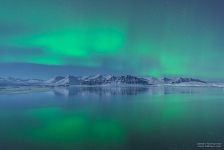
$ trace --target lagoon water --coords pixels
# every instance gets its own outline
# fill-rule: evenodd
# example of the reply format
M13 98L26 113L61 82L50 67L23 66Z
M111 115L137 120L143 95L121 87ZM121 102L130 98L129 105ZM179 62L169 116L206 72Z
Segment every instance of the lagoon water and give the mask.
M187 150L202 149L196 144L201 143L224 143L224 91L222 88L176 87L122 87L118 88L104 87L75 87L71 88L57 88L44 91L32 91L17 93L0 93L0 150L120 150L130 150L134 149L139 150L143 149L152 150Z

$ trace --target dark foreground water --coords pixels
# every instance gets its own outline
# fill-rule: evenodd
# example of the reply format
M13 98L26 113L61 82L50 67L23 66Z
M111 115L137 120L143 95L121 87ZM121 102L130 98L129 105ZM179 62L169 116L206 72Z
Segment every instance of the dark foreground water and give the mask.
M146 88L142 87L122 88L75 88L60 88L38 92L38 91L13 94L11 93L4 93L0 94L0 150L95 150L128 150L134 149L139 150L143 149L152 150L180 150L209 149L207 148L200 148L200 143L214 143L217 145L210 149L223 149L222 144L224 141L224 90L221 88L184 88L158 87Z

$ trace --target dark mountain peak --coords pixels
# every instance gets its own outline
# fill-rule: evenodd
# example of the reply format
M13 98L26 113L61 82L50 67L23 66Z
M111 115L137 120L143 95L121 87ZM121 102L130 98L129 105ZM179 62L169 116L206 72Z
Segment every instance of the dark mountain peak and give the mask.
M61 76L57 76L53 78L46 81L46 83L55 83L65 78L66 77Z
M66 77L61 76L57 76L54 78L57 82L58 81L65 78Z
M166 77L162 77L161 79L160 77L160 81L164 83L168 83L172 81L172 79Z
M171 82L174 83L178 83L189 82L193 82L206 83L206 82L201 80L192 78L187 78L179 77L175 79Z

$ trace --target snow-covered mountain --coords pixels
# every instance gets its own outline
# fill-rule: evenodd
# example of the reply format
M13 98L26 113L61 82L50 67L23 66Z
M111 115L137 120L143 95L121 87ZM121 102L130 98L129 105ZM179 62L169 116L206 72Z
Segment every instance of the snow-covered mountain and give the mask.
M55 83L65 78L61 76L57 76L57 77L52 78L44 82L47 84Z
M49 86L53 87L62 86L71 86L75 85L92 86L127 86L125 85L132 86L140 85L149 86L159 86L163 85L172 86L214 86L217 84L208 83L204 81L198 79L190 78L185 78L181 77L177 78L171 78L163 77L165 78L144 77L139 77L128 75L124 76L104 75L82 76L72 76L70 75L65 77L61 76L57 76L53 78L48 80L30 79L5 78L0 78L0 85L1 87L6 86ZM220 86L222 84L219 84L219 88Z
M206 82L198 79L188 78L184 78L180 77L178 78L173 79L175 80L171 80L171 83L180 83L193 82L202 83L206 83Z
M55 86L61 86L80 85L115 85L113 86L120 85L183 85L181 86L186 85L187 87L188 83L190 86L195 85L201 85L206 84L206 82L198 79L188 78L169 78L163 77L165 78L143 77L138 77L129 75L123 76L104 75L84 76L79 77L73 76L70 75L70 76L63 77L59 76L51 79L44 82L46 85Z
M57 86L61 86L78 85L113 85L130 84L147 85L149 85L149 83L147 79L137 77L128 75L127 76L123 76L101 75L95 75L93 76L75 77L75 76L57 77L51 79L44 82L46 85Z

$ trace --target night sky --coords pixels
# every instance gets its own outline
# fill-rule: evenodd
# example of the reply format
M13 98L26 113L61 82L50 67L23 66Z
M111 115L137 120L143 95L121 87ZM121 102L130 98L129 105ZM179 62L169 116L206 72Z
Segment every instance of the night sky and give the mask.
M157 77L166 76L181 76L202 78L214 80L224 79L224 0L0 0L0 76L12 76L25 77L46 78L57 75L64 75L68 74L79 75L84 75L100 73L105 74L130 74L142 76L153 76Z

